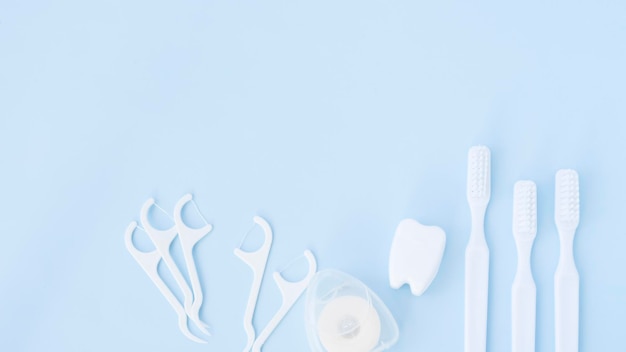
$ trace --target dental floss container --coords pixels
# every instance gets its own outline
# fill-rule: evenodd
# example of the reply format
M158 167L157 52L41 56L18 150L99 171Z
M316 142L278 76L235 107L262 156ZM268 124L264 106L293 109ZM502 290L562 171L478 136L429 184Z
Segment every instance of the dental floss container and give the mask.
M370 290L365 284L347 274L336 270L327 269L319 272L315 275L310 283L306 293L305 324L310 347L313 352L377 352L386 350L397 342L399 335L397 323L386 306L375 293Z

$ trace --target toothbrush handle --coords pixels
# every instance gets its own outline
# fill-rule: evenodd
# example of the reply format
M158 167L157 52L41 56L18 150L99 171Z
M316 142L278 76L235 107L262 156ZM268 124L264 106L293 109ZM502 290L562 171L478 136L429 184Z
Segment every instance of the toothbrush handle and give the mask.
M578 338L579 328L578 324L579 318L579 276L575 268L568 268L570 269L558 268L555 277L555 334L556 352L578 352Z
M488 299L489 254L489 250L484 242L481 244L469 244L466 250L465 275L465 352L486 352L487 321Z
M523 279L516 277L512 290L512 352L535 352L535 333L536 311L536 287L531 277Z

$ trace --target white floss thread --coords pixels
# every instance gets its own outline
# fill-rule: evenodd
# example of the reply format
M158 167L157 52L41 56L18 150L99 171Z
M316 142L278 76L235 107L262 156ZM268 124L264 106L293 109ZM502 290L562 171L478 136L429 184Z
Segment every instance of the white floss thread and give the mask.
M325 349L329 352L341 352L345 351L358 352L368 352L375 348L380 338L381 332L381 323L380 318L375 308L371 305L369 301L361 297L348 295L336 298L329 302L323 309L320 314L317 326L319 339Z

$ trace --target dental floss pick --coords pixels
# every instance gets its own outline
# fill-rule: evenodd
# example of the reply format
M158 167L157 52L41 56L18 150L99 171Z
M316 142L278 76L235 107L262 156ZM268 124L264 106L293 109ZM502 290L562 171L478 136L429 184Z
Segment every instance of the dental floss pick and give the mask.
M512 287L512 352L535 352L536 297L536 286L532 275L531 264L531 254L533 245L537 232L537 192L535 183L531 181L518 181L514 187L513 233L517 249L517 269Z
M251 252L246 252L237 247L234 251L234 254L250 267L253 272L253 280L243 320L244 329L247 335L247 343L242 352L249 352L255 342L255 330L252 321L257 302L260 289L273 239L272 229L266 220L259 216L253 218L254 223L260 226L264 232L264 243L257 251Z
M252 348L252 352L260 352L262 346L273 332L307 287L310 281L315 274L317 269L316 260L310 250L305 250L304 255L308 262L309 267L308 272L304 279L297 282L290 282L284 279L279 272L274 272L273 275L274 280L281 293L282 299L282 303L279 309L257 338L254 343Z
M560 248L560 255L554 279L555 309L555 352L578 352L579 321L579 276L576 266L573 253L574 237L579 224L580 212L579 187L579 176L575 170L559 170L556 175L555 198L555 220L559 234Z
M207 223L204 219L206 225L200 228L192 228L187 226L182 219L182 208L189 202L194 200L191 194L185 194L176 204L174 210L174 220L180 241L185 262L188 271L193 293L193 302L187 314L193 319L202 323L208 329L208 325L201 321L199 317L199 312L203 302L203 294L202 289L193 255L194 246L212 230L212 225ZM196 204L196 210L200 213Z
M488 297L489 265L489 250L485 239L484 226L485 213L490 199L490 185L491 171L490 150L485 146L475 146L469 149L468 158L467 199L471 210L472 228L465 254L465 337L464 345L466 352L486 352Z
M144 252L137 249L133 244L132 237L134 232L138 227L137 223L133 220L127 228L125 235L125 244L128 251L148 276L175 311L178 317L178 325L181 332L189 339L198 343L207 343L207 342L193 335L188 328L188 317L183 307L172 292L167 286L158 273L158 265L161 259L161 254L156 250L149 252Z
M189 316L190 320L204 333L210 336L211 334L207 329L205 323L201 322L198 316L193 316L189 314L192 310L193 296L191 289L187 284L181 272L170 253L169 249L178 232L175 225L166 230L159 230L152 226L148 218L149 210L155 203L154 199L150 198L143 205L140 216L142 224L170 272L183 293L184 300L183 304L185 311Z

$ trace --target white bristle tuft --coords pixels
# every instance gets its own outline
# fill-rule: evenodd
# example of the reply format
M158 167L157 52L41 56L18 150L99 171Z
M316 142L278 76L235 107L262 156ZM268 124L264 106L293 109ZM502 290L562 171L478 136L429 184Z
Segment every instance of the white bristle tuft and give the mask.
M577 228L579 221L579 180L578 173L574 170L559 170L556 175L555 200L555 219L557 226L563 226L573 228Z
M485 146L475 146L470 148L468 156L468 174L467 195L468 201L488 201L490 197L490 170L491 166L490 157L490 150Z
M535 238L537 231L537 194L535 182L530 181L518 181L514 187L514 203L513 226L513 232L515 237L528 238Z

